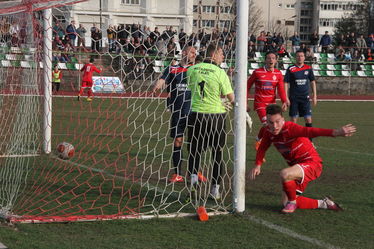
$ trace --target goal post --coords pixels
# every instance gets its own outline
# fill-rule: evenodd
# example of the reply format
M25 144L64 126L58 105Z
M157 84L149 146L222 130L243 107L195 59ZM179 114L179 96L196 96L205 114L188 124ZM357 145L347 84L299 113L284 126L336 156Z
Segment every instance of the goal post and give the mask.
M239 0L237 3L237 31L238 37L237 42L236 63L237 61L235 83L236 81L235 90L236 101L235 110L235 117L234 126L235 130L234 151L234 163L233 200L234 210L239 213L244 212L245 208L245 170L246 162L245 164L246 156L246 120L245 116L246 112L247 100L246 84L247 80L247 68L248 61L247 57L248 51L248 12L249 0Z
M0 18L4 26L9 26L8 31L0 36L0 124L3 128L0 135L0 216L13 222L35 223L52 222L84 221L162 217L195 216L198 206L204 206L210 215L226 214L234 211L240 213L245 210L245 151L246 127L245 123L247 63L248 1L218 1L209 7L200 2L186 4L182 1L146 1L142 4L138 1L123 1L121 6L113 6L104 0L100 10L93 5L99 1L63 0L25 0L1 3ZM188 135L188 129L196 124L188 123L187 113L177 110L177 101L183 99L183 104L190 103L185 76L190 65L206 61L206 49L211 44L221 45L226 59L219 67L225 70L231 80L235 95L235 110L226 114L224 136L225 144L216 146L206 137L202 143L207 146L198 151L199 163L192 165L190 144L194 137ZM93 75L92 93L81 87L83 66L100 68ZM74 156L68 159L60 159L55 147L64 142L74 145ZM198 62L188 61L188 47L196 48ZM191 186L191 170L198 165L198 184ZM167 82L166 87L155 91L155 85L161 78ZM175 10L174 14L163 15L158 8ZM171 180L178 171L183 180L178 183ZM117 11L123 4L129 12ZM172 86L178 89L176 96Z

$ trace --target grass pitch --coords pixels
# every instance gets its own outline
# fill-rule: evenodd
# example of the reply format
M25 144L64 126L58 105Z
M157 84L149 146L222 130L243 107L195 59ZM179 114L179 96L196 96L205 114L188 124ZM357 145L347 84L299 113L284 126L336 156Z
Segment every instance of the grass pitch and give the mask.
M304 196L315 198L322 198L326 195L332 195L346 210L342 212L333 212L325 210L297 210L293 215L283 215L279 213L281 187L278 176L279 170L287 165L273 146L266 155L267 162L263 165L262 174L254 181L246 181L246 212L242 215L230 215L211 217L208 222L202 223L193 218L113 221L103 222L52 224L18 224L13 227L1 227L0 232L0 241L10 248L373 248L374 202L373 186L374 182L374 146L373 141L374 115L374 102L321 102L314 109L314 127L335 128L351 122L359 129L355 136L348 138L318 138L314 140L317 149L324 161L324 170L320 178L309 184ZM255 131L247 136L247 172L254 164L253 137L257 132L259 126L257 117L253 114L255 122ZM167 132L161 128L160 133ZM72 130L75 124L70 123ZM61 127L66 126L61 122Z

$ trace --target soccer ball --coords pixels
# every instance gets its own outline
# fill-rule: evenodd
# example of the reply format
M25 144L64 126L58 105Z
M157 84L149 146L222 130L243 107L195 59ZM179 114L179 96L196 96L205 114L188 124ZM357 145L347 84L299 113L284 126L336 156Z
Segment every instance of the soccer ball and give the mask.
M57 145L57 154L59 158L66 160L72 158L74 154L74 146L72 144L65 142L63 142Z

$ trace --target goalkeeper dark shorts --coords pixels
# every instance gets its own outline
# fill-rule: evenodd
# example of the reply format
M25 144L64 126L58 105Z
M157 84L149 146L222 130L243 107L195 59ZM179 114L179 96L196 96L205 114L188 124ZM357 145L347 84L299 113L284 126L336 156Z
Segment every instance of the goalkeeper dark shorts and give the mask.
M225 127L226 113L219 114L215 114L197 113L193 112L189 115L188 122L188 140L190 144L192 151L201 152L202 150L206 150L207 147L218 148L222 149L226 142L226 134Z

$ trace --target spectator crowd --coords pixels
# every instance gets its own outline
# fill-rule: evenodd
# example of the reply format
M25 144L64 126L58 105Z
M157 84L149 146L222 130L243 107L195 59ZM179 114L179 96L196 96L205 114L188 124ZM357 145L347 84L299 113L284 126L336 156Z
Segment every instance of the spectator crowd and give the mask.
M197 48L197 53L204 56L207 46L212 42L222 45L227 60L234 58L236 34L234 29L225 28L220 32L217 28L208 33L203 29L196 33L187 34L183 29L177 31L171 26L161 32L157 26L151 31L150 27L134 24L109 25L104 33L95 23L88 29L81 24L77 27L73 19L66 27L57 20L53 21L53 60L66 63L71 61L75 51L91 52L100 52L105 48L111 53L127 53L137 57L154 56L164 56L172 58L179 54L184 46L189 45ZM327 31L321 37L315 32L311 34L309 40L303 42L296 31L291 37L284 37L282 33L273 33L262 31L258 34L248 34L248 56L250 60L256 58L256 52L275 52L281 57L290 57L290 53L294 53L299 50L305 51L307 61L313 62L317 59L314 54L318 52L327 53L334 53L336 63L358 62L367 61L372 62L374 50L374 34L367 36L353 33L337 36L333 39ZM3 16L0 20L0 43L10 46L19 46L26 41L26 22L18 22ZM91 49L87 48L86 33L90 31ZM288 41L290 45L290 52L288 49ZM106 44L103 44L104 39Z

